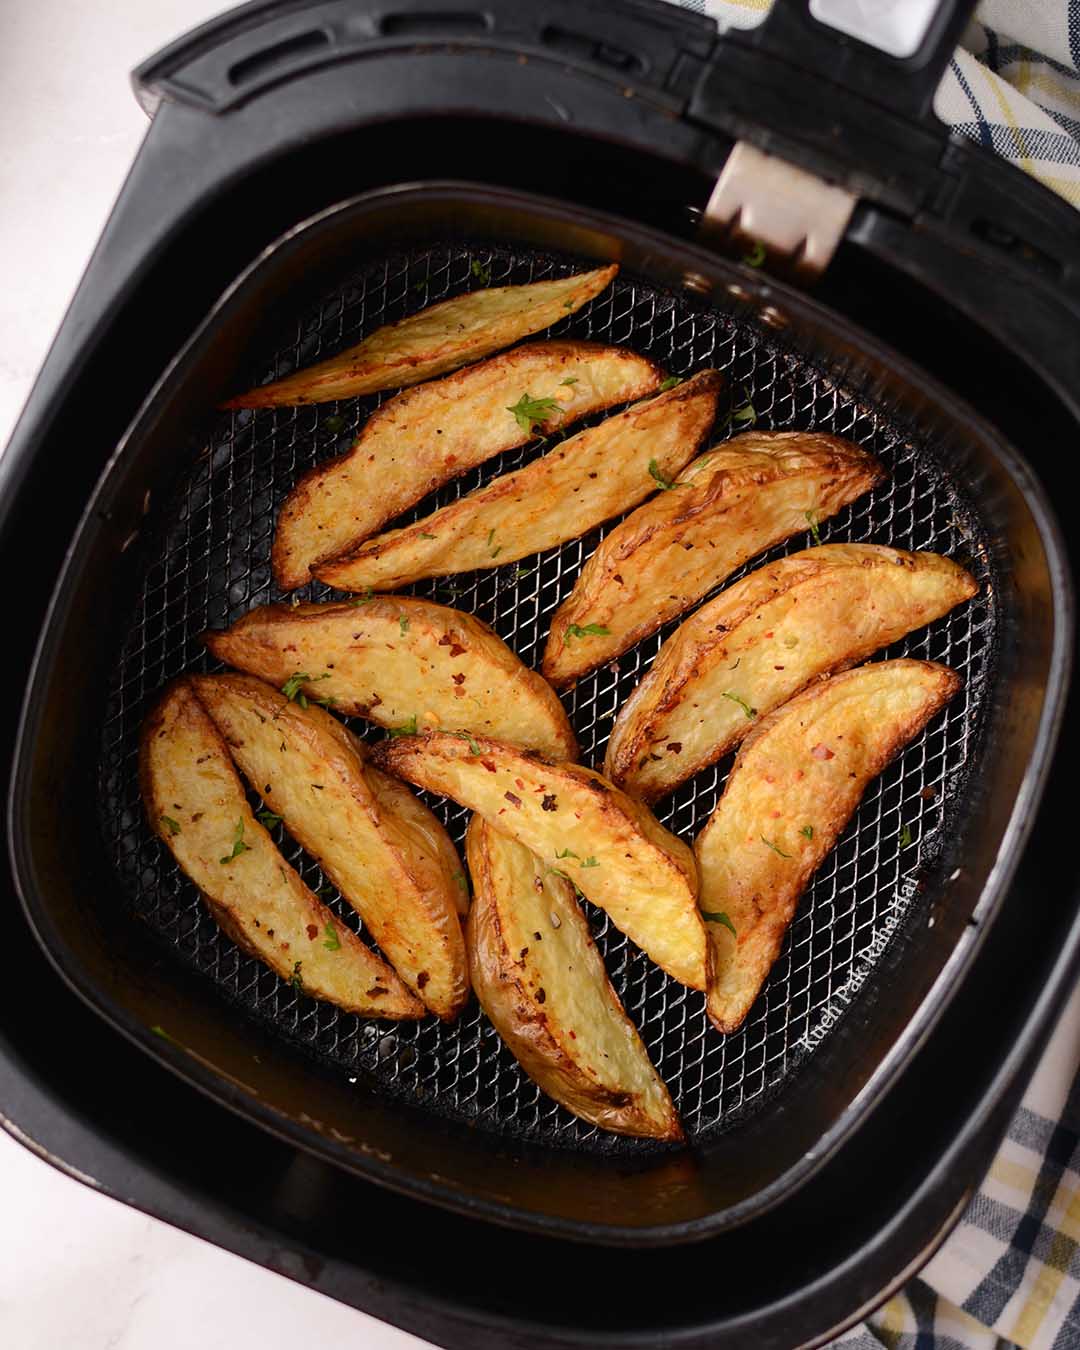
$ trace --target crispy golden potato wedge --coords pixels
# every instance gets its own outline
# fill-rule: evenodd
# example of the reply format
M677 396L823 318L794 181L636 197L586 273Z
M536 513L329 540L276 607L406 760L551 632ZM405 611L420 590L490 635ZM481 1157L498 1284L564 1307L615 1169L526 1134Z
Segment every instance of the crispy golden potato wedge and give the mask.
M653 1066L610 981L570 883L544 866L529 850L474 815L466 839L466 854L475 891L466 932L472 982L485 1012L524 1070L546 1093L577 1116L618 1134L681 1141L683 1132L668 1091Z
M663 969L689 987L705 988L707 943L697 904L697 877L691 850L659 824L650 812L593 771L574 764L546 762L537 755L485 736L463 740L446 732L382 741L372 751L377 763L390 772L471 808L501 831L533 851L547 867L568 878Z
M467 1001L470 988L458 901L461 864L440 822L415 798L407 814L396 810L396 796L385 787L385 776L366 762L366 752L346 728L317 706L302 707L260 680L244 675L192 676L194 693L217 727L243 775L354 908L404 982L429 1009L448 1021L457 1016Z
M379 535L337 559L313 566L314 576L344 590L393 589L424 577L498 566L569 540L637 504L658 486L655 474L668 477L678 472L701 447L714 420L721 376L708 370L651 399L635 405L578 434L518 470L502 476L414 524Z
M285 861L266 830L253 815L223 739L186 679L171 685L144 723L140 748L140 780L144 803L151 825L201 892L212 914L231 939L301 991L363 1015L394 1019L421 1018L425 1009L390 968L325 908Z
M745 1019L780 951L801 894L854 813L867 786L958 690L962 682L955 672L935 663L901 659L860 667L814 685L761 721L743 743L720 801L694 845L701 875L700 904L713 947L707 1004L709 1018L723 1033L737 1029Z
M573 590L554 615L542 665L543 674L557 687L569 686L586 673L620 654L690 607L752 556L832 515L875 485L885 474L877 459L856 445L836 436L803 432L745 432L695 460L676 482L637 510L606 536L580 573Z
M357 344L324 361L269 384L256 387L225 402L225 408L249 408L318 403L417 384L487 356L553 324L581 308L610 284L619 269L616 264L572 276L524 285L482 289L429 306L400 321L383 326Z
M308 582L312 565L351 549L434 489L497 454L568 426L586 415L644 397L658 388L664 373L651 362L625 349L584 342L562 341L529 344L438 381L414 388L387 401L370 417L348 453L319 465L300 479L279 510L272 550L273 575L284 590Z
M977 593L977 584L964 568L942 556L863 544L828 544L789 555L750 574L689 617L662 647L651 668L620 711L609 740L603 771L613 782L646 801L654 801L732 750L761 718L816 679L860 663L876 651L936 619Z
M260 607L248 613L229 629L204 635L204 643L219 660L280 686L303 675L300 686L307 699L324 700L342 714L361 716L388 729L443 730L484 733L537 750L556 759L575 759L578 748L567 715L555 693L539 674L527 668L490 628L475 616L428 601L409 597L374 596L357 602Z

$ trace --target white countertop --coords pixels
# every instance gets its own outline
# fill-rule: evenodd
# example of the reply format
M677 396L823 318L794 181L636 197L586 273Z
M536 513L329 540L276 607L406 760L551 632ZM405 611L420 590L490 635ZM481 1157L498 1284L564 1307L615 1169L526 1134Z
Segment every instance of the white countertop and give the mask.
M62 1175L0 1131L0 1345L6 1350L202 1350L295 1350L300 1347L406 1350L422 1342L121 1205ZM217 0L0 0L0 445L5 444L147 126L130 91L127 74L140 60L185 30L230 6Z

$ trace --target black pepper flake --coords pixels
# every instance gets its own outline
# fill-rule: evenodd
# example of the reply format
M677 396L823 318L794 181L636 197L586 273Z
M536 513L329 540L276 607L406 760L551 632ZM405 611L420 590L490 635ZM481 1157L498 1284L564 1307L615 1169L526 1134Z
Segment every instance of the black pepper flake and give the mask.
M508 791L504 795L505 799L511 803L515 808L520 808L522 804L521 798Z
M536 1001L540 1004L544 1004L546 1000L546 992L542 987L537 990L536 997Z
M426 971L420 971L417 976L417 988L422 990L430 980L430 974Z
M542 800L542 810L547 811L556 811L558 808L556 794L546 794Z
M673 741L673 742L668 743L667 748L668 751L674 754L680 754L682 749L682 742Z

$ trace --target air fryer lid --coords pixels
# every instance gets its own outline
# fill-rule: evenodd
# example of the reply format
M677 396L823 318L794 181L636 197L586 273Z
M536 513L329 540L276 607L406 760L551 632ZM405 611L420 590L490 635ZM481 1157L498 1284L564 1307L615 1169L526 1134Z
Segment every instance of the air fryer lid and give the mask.
M760 1210L814 1168L883 1089L975 952L978 926L994 912L1013 854L1000 846L1018 793L1034 791L1061 690L1062 657L1048 615L1065 613L1049 516L1012 453L944 392L797 294L773 287L788 320L781 340L714 306L739 275L725 263L630 225L543 202L454 185L374 195L330 212L296 232L245 276L166 376L99 486L57 596L27 713L14 825L24 897L53 960L97 1008L234 1107L361 1173L445 1203L581 1237L655 1241L696 1236ZM888 495L837 519L833 533L931 547L947 530L990 585L962 628L931 629L929 654L972 662L966 704L878 786L810 908L802 962L793 939L776 1001L766 1000L739 1047L705 1031L691 994L669 986L611 934L616 979L668 1077L689 1097L700 1143L692 1154L656 1155L640 1144L604 1145L534 1092L475 1014L443 1040L425 1026L380 1056L381 1037L267 984L267 973L245 968L149 853L138 806L124 784L131 735L147 697L166 678L202 659L192 639L204 622L235 615L267 595L268 575L251 561L269 542L269 500L286 490L299 463L325 452L325 433L311 408L208 423L204 411L215 395L256 373L236 366L263 333L272 313L278 362L286 334L308 360L352 304L391 317L421 302L413 284L460 289L474 257L515 278L616 254L625 268L617 290L571 321L569 330L630 341L684 370L710 359L728 368L765 423L826 426L874 443L895 469ZM851 991L864 931L897 902L900 810L912 807L929 829L904 912L871 976L857 977L859 1011L802 1056L797 1038L840 988ZM502 626L553 606L579 545L567 545L526 580L485 573L463 603ZM268 1052L252 1026L120 915L117 868L138 908L187 960L321 1062ZM614 675L602 671L574 695L584 747L600 749L601 716L617 702ZM95 797L100 723L84 709L103 706L109 686L103 796L107 846L70 796ZM151 506L140 545L116 555L117 527L147 503ZM106 626L91 601L105 586L128 599ZM675 803L684 814L709 809L700 787ZM690 271L700 275L709 294L689 298L679 284ZM1032 561L1022 577L1000 568L1019 549ZM389 1099L390 1086L426 1104L419 1110ZM731 1101L762 1108L740 1125ZM517 640L525 656L544 624ZM147 1035L147 1026L162 1027L175 1046ZM965 776L978 744L977 780ZM640 652L619 678L631 683ZM1016 717L1023 689L1029 716Z

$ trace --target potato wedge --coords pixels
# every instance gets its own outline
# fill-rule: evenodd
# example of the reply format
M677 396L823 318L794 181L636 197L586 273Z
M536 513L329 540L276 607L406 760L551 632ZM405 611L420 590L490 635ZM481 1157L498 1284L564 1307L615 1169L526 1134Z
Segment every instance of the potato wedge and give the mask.
M366 762L366 752L346 728L317 706L302 707L262 681L246 675L192 676L194 693L221 733L236 764L270 810L281 817L287 831L310 853L360 916L389 962L426 1007L448 1021L460 1014L470 990L458 903L460 863L440 822L416 799L408 815L395 811L395 797L377 780L385 777Z
M958 690L962 682L955 672L935 663L901 659L859 667L814 685L764 719L744 741L722 796L694 845L701 874L700 904L713 947L707 1004L709 1019L723 1032L733 1031L744 1021L780 951L801 894L857 808L867 786Z
M650 1061L642 1041L619 1001L569 882L551 872L529 850L474 815L466 839L466 853L475 895L466 932L472 982L485 1012L523 1069L547 1094L576 1115L614 1133L676 1141L684 1136L668 1091Z
M625 349L584 342L561 341L529 344L438 381L414 388L387 401L370 417L348 453L319 465L301 478L279 509L272 551L273 575L284 590L308 582L311 566L354 547L434 489L497 454L564 427L589 414L644 397L658 388L664 373L651 362Z
M574 538L638 503L658 486L650 467L665 478L675 474L700 449L713 422L721 378L715 371L708 371L575 435L544 455L413 524L379 535L339 558L313 566L314 576L344 590L393 589L424 577L499 566Z
M481 359L565 318L607 288L619 269L615 264L572 276L529 284L481 289L429 306L402 320L383 326L357 344L324 361L231 398L223 406L230 409L318 403L416 384Z
M606 536L580 573L573 590L554 615L542 665L543 674L557 687L564 687L628 649L691 606L754 555L828 517L873 487L885 474L877 459L856 445L836 436L802 432L745 432L695 460L672 487L638 509Z
M473 731L521 744L558 759L575 759L578 748L567 715L557 696L539 674L527 668L488 626L472 615L418 598L375 596L362 602L260 607L248 613L229 629L204 635L204 643L219 660L278 685L303 674L302 692L311 700L326 700L342 714L360 716L390 729Z
M186 679L171 685L145 721L140 744L140 781L145 808L152 826L201 893L212 914L231 939L301 991L363 1015L394 1019L419 1018L425 1009L390 968L324 907L280 854L269 834L253 815L223 739Z
M691 850L659 824L649 811L589 769L569 763L551 764L532 753L484 736L465 741L445 732L383 741L373 748L373 758L385 770L467 806L536 854L544 865L567 877L663 969L689 987L705 988L707 941L696 903L698 882Z
M655 801L738 745L758 720L816 679L860 663L881 648L940 617L978 592L975 581L964 568L942 556L864 544L830 544L798 552L753 572L697 611L665 642L651 668L620 711L609 740L603 771L613 782L646 801Z

